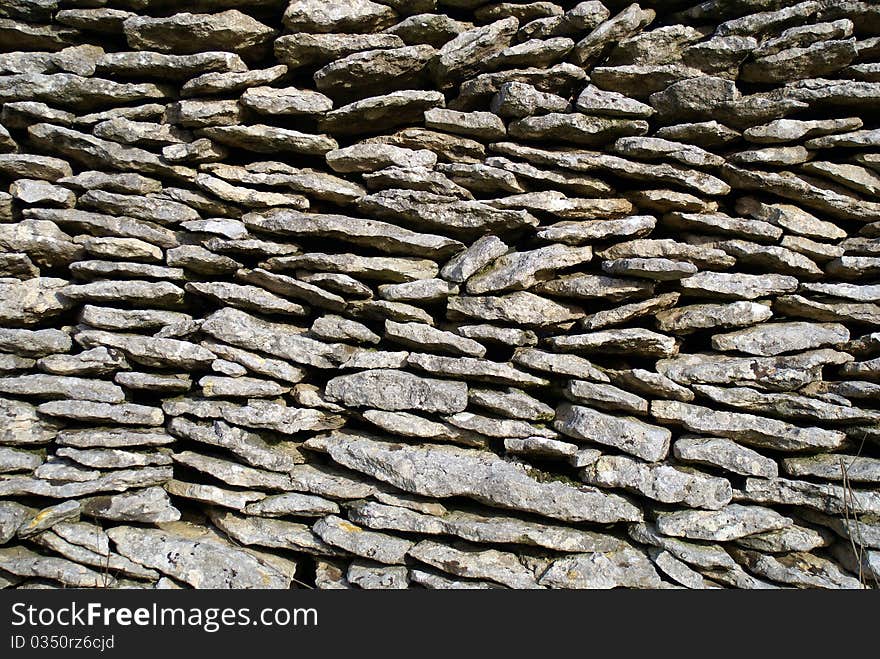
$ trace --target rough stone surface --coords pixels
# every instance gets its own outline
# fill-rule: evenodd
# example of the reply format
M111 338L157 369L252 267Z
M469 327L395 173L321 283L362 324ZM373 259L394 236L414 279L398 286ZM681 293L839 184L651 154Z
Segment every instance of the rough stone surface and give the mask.
M875 588L880 574L880 90L880 12L873 2L820 0L626 1L326 0L0 0L0 587L452 589L541 588Z

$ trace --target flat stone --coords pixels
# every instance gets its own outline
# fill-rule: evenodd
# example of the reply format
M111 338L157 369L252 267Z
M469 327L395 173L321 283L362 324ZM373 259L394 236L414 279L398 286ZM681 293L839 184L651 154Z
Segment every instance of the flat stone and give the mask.
M788 119L779 119L760 126L751 127L743 132L743 136L749 141L759 143L783 143L820 137L825 135L852 131L860 129L864 123L857 116L849 118L814 120L809 121Z
M313 495L296 492L290 492L282 494L266 496L243 507L244 512L249 515L255 515L263 517L278 517L290 515L299 516L321 516L339 513L340 509L338 505L332 501Z
M280 36L274 43L274 54L277 59L292 69L308 66L319 66L356 52L380 49L400 48L406 45L400 36L394 34L374 33L361 34L345 33L314 33L308 30ZM383 12L388 7L382 7Z
M677 280L696 273L698 269L693 264L682 261L673 261L669 259L656 258L652 259L631 258L629 259L619 259L603 262L602 267L603 271L613 275L632 276L661 281Z
M541 279L549 278L555 270L580 265L589 261L592 257L592 249L588 247L569 247L561 245L551 245L530 251L522 252L512 252L499 257L486 268L468 279L466 287L469 294L480 294L507 290L528 288Z
M768 579L802 588L851 589L859 589L864 588L860 580L845 573L833 562L805 552L797 552L776 556L769 556L757 551L741 550L733 550L734 555L746 565L753 572Z
M657 530L664 535L718 542L733 540L757 533L782 529L792 525L792 521L771 509L757 506L746 506L738 504L731 504L717 511L680 511L658 514L656 522Z
M433 47L425 44L398 48L369 50L353 53L333 61L316 71L313 77L318 90L335 98L346 99L359 99L401 89L416 88L423 84L426 74L426 67L432 62L436 52Z
M296 269L341 275L385 282L402 283L435 278L439 268L434 261L426 259L374 256L362 256L350 253L334 254L315 252L295 256L273 257L266 262L266 267L271 270ZM363 296L358 286L359 298Z
M49 399L69 399L86 400L110 403L118 403L123 401L125 397L121 388L114 384L102 380L46 374L30 374L0 378L0 393Z
M656 218L649 215L634 215L619 219L563 221L541 228L537 233L538 237L548 241L558 242L569 245L579 245L590 242L611 238L623 238L648 234L656 225Z
M743 491L736 494L737 498L741 500L777 505L786 505L810 508L830 515L845 516L854 512L859 515L867 515L876 516L880 510L880 504L874 490L855 490L851 487L845 487L835 484L817 483L779 478L772 480L747 478Z
M27 131L32 140L68 157L90 168L108 168L114 170L133 171L141 174L167 176L178 178L190 175L192 171L182 167L167 164L160 157L153 153L138 147L124 146L109 140L104 140L82 132L46 123L39 123L30 126ZM71 176L72 172L68 171L62 176ZM2 164L3 153L0 157L0 167ZM114 102L118 102L118 98L114 98Z
M386 564L402 564L407 553L414 546L413 542L378 532L365 530L346 520L336 516L331 515L321 519L312 527L315 534L328 543L341 548L356 555Z
M632 417L619 417L596 411L591 408L572 404L565 402L557 406L556 417L553 425L555 429L575 439L588 441L614 447L648 461L662 460L668 452L671 433L664 428L647 424Z
M634 414L645 414L648 410L648 401L635 394L605 383L593 383L581 380L570 380L564 391L566 398L574 402L593 406L597 408Z
M849 354L828 349L822 349L798 354L773 357L734 357L717 353L685 355L657 362L657 370L681 384L705 383L710 384L732 384L738 386L752 386L768 390L790 391L798 389L809 383L822 379L821 368L828 364L845 364L854 360Z
M264 321L241 311L230 308L225 308L210 315L201 327L203 331L221 341L246 350L255 350L298 363L324 368L332 368L335 361L341 361L341 356L333 345L322 343L303 335L305 331L290 325Z
M265 42L275 34L274 30L238 10L233 9L213 14L178 13L166 18L143 17L137 16L126 19L123 26L129 46L138 50L153 50L172 53L193 53L204 49L213 50L229 50L240 53L245 52Z
M3 351L36 358L59 353L65 353L69 351L72 345L72 341L67 333L61 330L51 329L35 330L0 328L0 347Z
M388 144L366 143L361 143L333 151L327 154L327 164L335 171L344 173L359 172L371 172L390 167L407 167L422 166L430 168L436 163L437 157L433 152L424 149L414 150Z
M757 58L744 64L740 72L740 79L746 82L778 83L801 79L814 78L834 73L851 63L857 55L853 40L831 40L819 42L805 47L789 48L774 54Z
M703 296L736 299L752 300L762 297L793 292L798 287L798 280L792 276L771 274L763 275L754 275L742 273L698 272L699 273L678 281L684 292Z
M606 143L617 137L631 135L642 135L648 131L647 121L602 117L573 113L551 113L535 117L526 117L513 122L509 125L508 130L511 137L528 140L557 141L587 146L598 146Z
M680 242L670 239L655 239L645 238L618 243L597 253L605 259L634 258L665 258L677 261L684 261L692 263L701 269L727 269L735 265L736 260L725 252L717 248Z
M120 350L133 361L155 367L174 367L188 369L206 367L216 357L213 353L195 344L175 339L160 338L95 330L85 330L76 334L74 338L81 345L88 348L103 346Z
M388 370L374 370L340 376L329 381L325 389L325 395L329 400L341 402L346 405L369 406L392 411L411 409L451 413L459 412L465 408L467 399L467 386L463 383L424 378L398 371Z
M553 337L549 339L549 344L554 347L563 351L580 352L604 352L634 354L649 356L667 357L677 353L678 349L674 338L651 331L639 328L601 330L587 334L570 335Z
M849 340L850 335L845 326L833 323L824 323L788 322L786 323L764 323L742 330L726 334L717 334L712 337L712 347L717 350L726 351L737 351L760 356L773 356L788 352L797 352L831 346L838 346Z
M810 551L830 544L830 534L826 531L821 531L806 527L793 526L784 529L747 536L736 541L737 546L767 553L786 553L796 551Z
M661 311L656 314L656 318L659 328L664 331L679 334L687 334L701 329L722 328L754 325L765 321L771 318L773 314L769 306L761 303L748 301L738 301L726 304L705 304L689 305Z
M687 471L666 465L649 465L625 456L602 456L592 465L581 471L581 478L589 484L603 487L622 488L664 503L681 503L687 506L715 510L721 509L731 501L732 491L730 483L724 478L713 477L694 471Z
M838 448L844 441L845 435L841 432L812 427L801 427L784 422L749 414L721 411L682 402L657 400L652 402L651 412L654 417L663 422L680 424L690 431L705 434L721 436L754 446L789 452L795 451Z
M0 83L0 98L3 102L16 101L37 101L51 103L75 110L91 110L125 102L142 102L165 98L167 94L159 87L151 83L121 83L101 78L80 76L72 73L54 73L50 75L38 73L27 73L5 76Z
M735 141L741 136L739 132L714 120L707 121L684 123L665 126L657 130L654 135L659 138L690 143L700 147L707 148L723 146Z
M799 317L822 322L853 322L874 325L880 324L880 305L870 303L822 302L810 299L800 295L785 295L778 298L774 302L774 312L794 317Z
M489 112L463 112L441 108L433 108L425 111L424 116L425 127L450 132L477 139L492 141L503 139L507 133L504 123L498 116Z
M508 17L481 27L477 27L461 33L443 45L431 63L431 72L435 82L441 89L447 88L484 70L488 58L504 50L509 44L519 25L519 21L514 17Z
M331 238L357 244L366 244L392 253L442 257L459 249L461 244L456 241L435 235L418 233L384 222L373 220L362 220L341 215L305 213L285 209L250 213L241 218L249 228L284 236Z
M69 288L67 280L47 277L39 277L23 281L12 279L3 279L0 283L0 320L8 326L32 325L56 316L73 306L75 302L61 293Z
M281 520L238 515L231 512L212 511L209 515L213 524L235 541L247 546L255 546L297 551L310 554L335 556L341 553L335 548L325 543L304 524Z
M618 587L637 588L660 588L662 583L659 576L647 556L638 550L630 547L613 552L577 554L554 560L549 567L539 579L539 583L550 588L578 589L609 589Z
M49 220L26 219L13 224L4 224L0 229L0 244L4 249L25 252L37 266L50 267L68 265L72 262L83 257L82 248L74 241L72 237L63 231L53 222Z
M354 561L350 565L346 575L348 582L366 590L400 590L409 588L409 572L405 566L379 566L361 561Z
M394 24L397 20L397 14L388 6L367 0L354 0L339 8L330 8L318 0L293 0L284 12L283 20L285 27L292 32L298 31L320 33L343 32L378 32Z
M121 448L163 446L175 442L173 437L157 429L133 428L97 428L93 429L69 429L58 433L57 442L60 446L69 446L83 449L100 448Z
M368 195L360 200L359 207L362 212L373 214L384 219L395 220L421 227L445 231L456 235L469 236L482 235L488 231L500 231L538 225L538 219L526 211L500 209L481 201L464 201L450 197L415 191L399 190L388 190Z
M141 564L159 571L194 587L217 588L289 588L291 578L260 556L237 548L211 536L201 537L196 527L174 527L173 531L155 529L120 526L107 531L119 553Z
M205 136L223 144L259 153L273 153L282 152L312 155L323 155L336 149L338 145L335 140L326 135L305 133L295 130L260 124L245 126L213 126L201 129Z
M12 546L0 549L0 568L9 573L24 577L47 578L67 586L79 588L90 587L94 588L111 586L115 582L114 578L66 559L41 555L23 546Z
M769 478L776 478L778 474L778 468L775 461L725 438L717 438L690 436L682 436L673 443L673 452L676 458L684 462L705 465L722 469L739 475Z
M880 477L880 461L873 458L858 456L838 454L824 454L800 458L785 458L782 462L783 471L788 475L794 477L801 477L806 476L835 481L849 481L857 483L875 483Z
M106 422L124 425L139 425L155 426L163 424L164 416L161 410L157 408L131 403L112 404L108 403L76 400L60 400L44 403L38 406L37 411L53 417L58 417L85 422Z
M82 500L83 514L95 518L125 522L137 522L154 524L177 521L180 517L180 511L171 505L170 499L166 491L161 487L154 486L139 490L131 490L115 495L100 496Z
M410 492L432 497L464 496L502 507L526 511L568 521L638 519L641 513L623 499L587 488L577 487L558 482L540 482L515 466L505 462L490 452L433 445L410 446L380 442L365 436L336 433L325 440L326 449L334 460L351 468L366 473ZM402 461L410 466L401 470Z
M641 369L632 369L621 371L611 372L611 378L614 383L634 390L648 396L690 402L695 398L691 390L678 384L663 374Z
M302 463L304 459L295 446L289 442L275 440L270 444L256 432L242 429L218 420L210 424L192 422L183 418L173 418L168 425L168 431L176 436L181 436L187 439L226 449L237 456L246 463L254 467L282 472L291 470L294 465ZM265 419L261 426L270 426L269 420Z
M540 588L536 582L534 574L520 562L514 554L491 549L485 550L470 546L464 543L449 546L430 540L423 540L409 550L409 555L422 562L457 576L486 579L508 586L509 588L532 589Z
M654 160L659 159L668 159L687 165L697 167L716 167L724 164L724 159L697 146L668 140L657 137L620 137L614 143L614 150L624 156L640 159Z
M638 4L633 4L611 18L601 23L576 45L573 54L574 61L579 65L584 65L593 63L608 45L632 36L640 31L654 20L656 13L653 9L642 10Z

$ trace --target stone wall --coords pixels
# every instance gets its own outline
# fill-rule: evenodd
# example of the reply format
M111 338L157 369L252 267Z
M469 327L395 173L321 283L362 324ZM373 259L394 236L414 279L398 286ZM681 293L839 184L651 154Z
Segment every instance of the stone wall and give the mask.
M880 4L847 0L709 0L705 2L491 2L475 0L5 0L0 5L0 580L3 587L639 588L871 587L880 573Z

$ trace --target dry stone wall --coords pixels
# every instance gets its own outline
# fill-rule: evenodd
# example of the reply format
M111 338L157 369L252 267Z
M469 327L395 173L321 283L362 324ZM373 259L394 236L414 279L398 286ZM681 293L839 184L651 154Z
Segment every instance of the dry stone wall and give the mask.
M880 558L880 4L847 0L709 0L705 2L491 2L476 0L5 0L0 5L0 579L2 587L393 588L856 588L878 584Z

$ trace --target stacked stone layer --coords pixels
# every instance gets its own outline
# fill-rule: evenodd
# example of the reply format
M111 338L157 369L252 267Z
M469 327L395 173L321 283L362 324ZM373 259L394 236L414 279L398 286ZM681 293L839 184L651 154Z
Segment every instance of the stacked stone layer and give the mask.
M709 0L705 2L488 2L484 0L198 0L182 8L170 0L14 0L0 4L0 581L1 587L232 588L858 588L878 585L880 564L880 4L850 0Z

